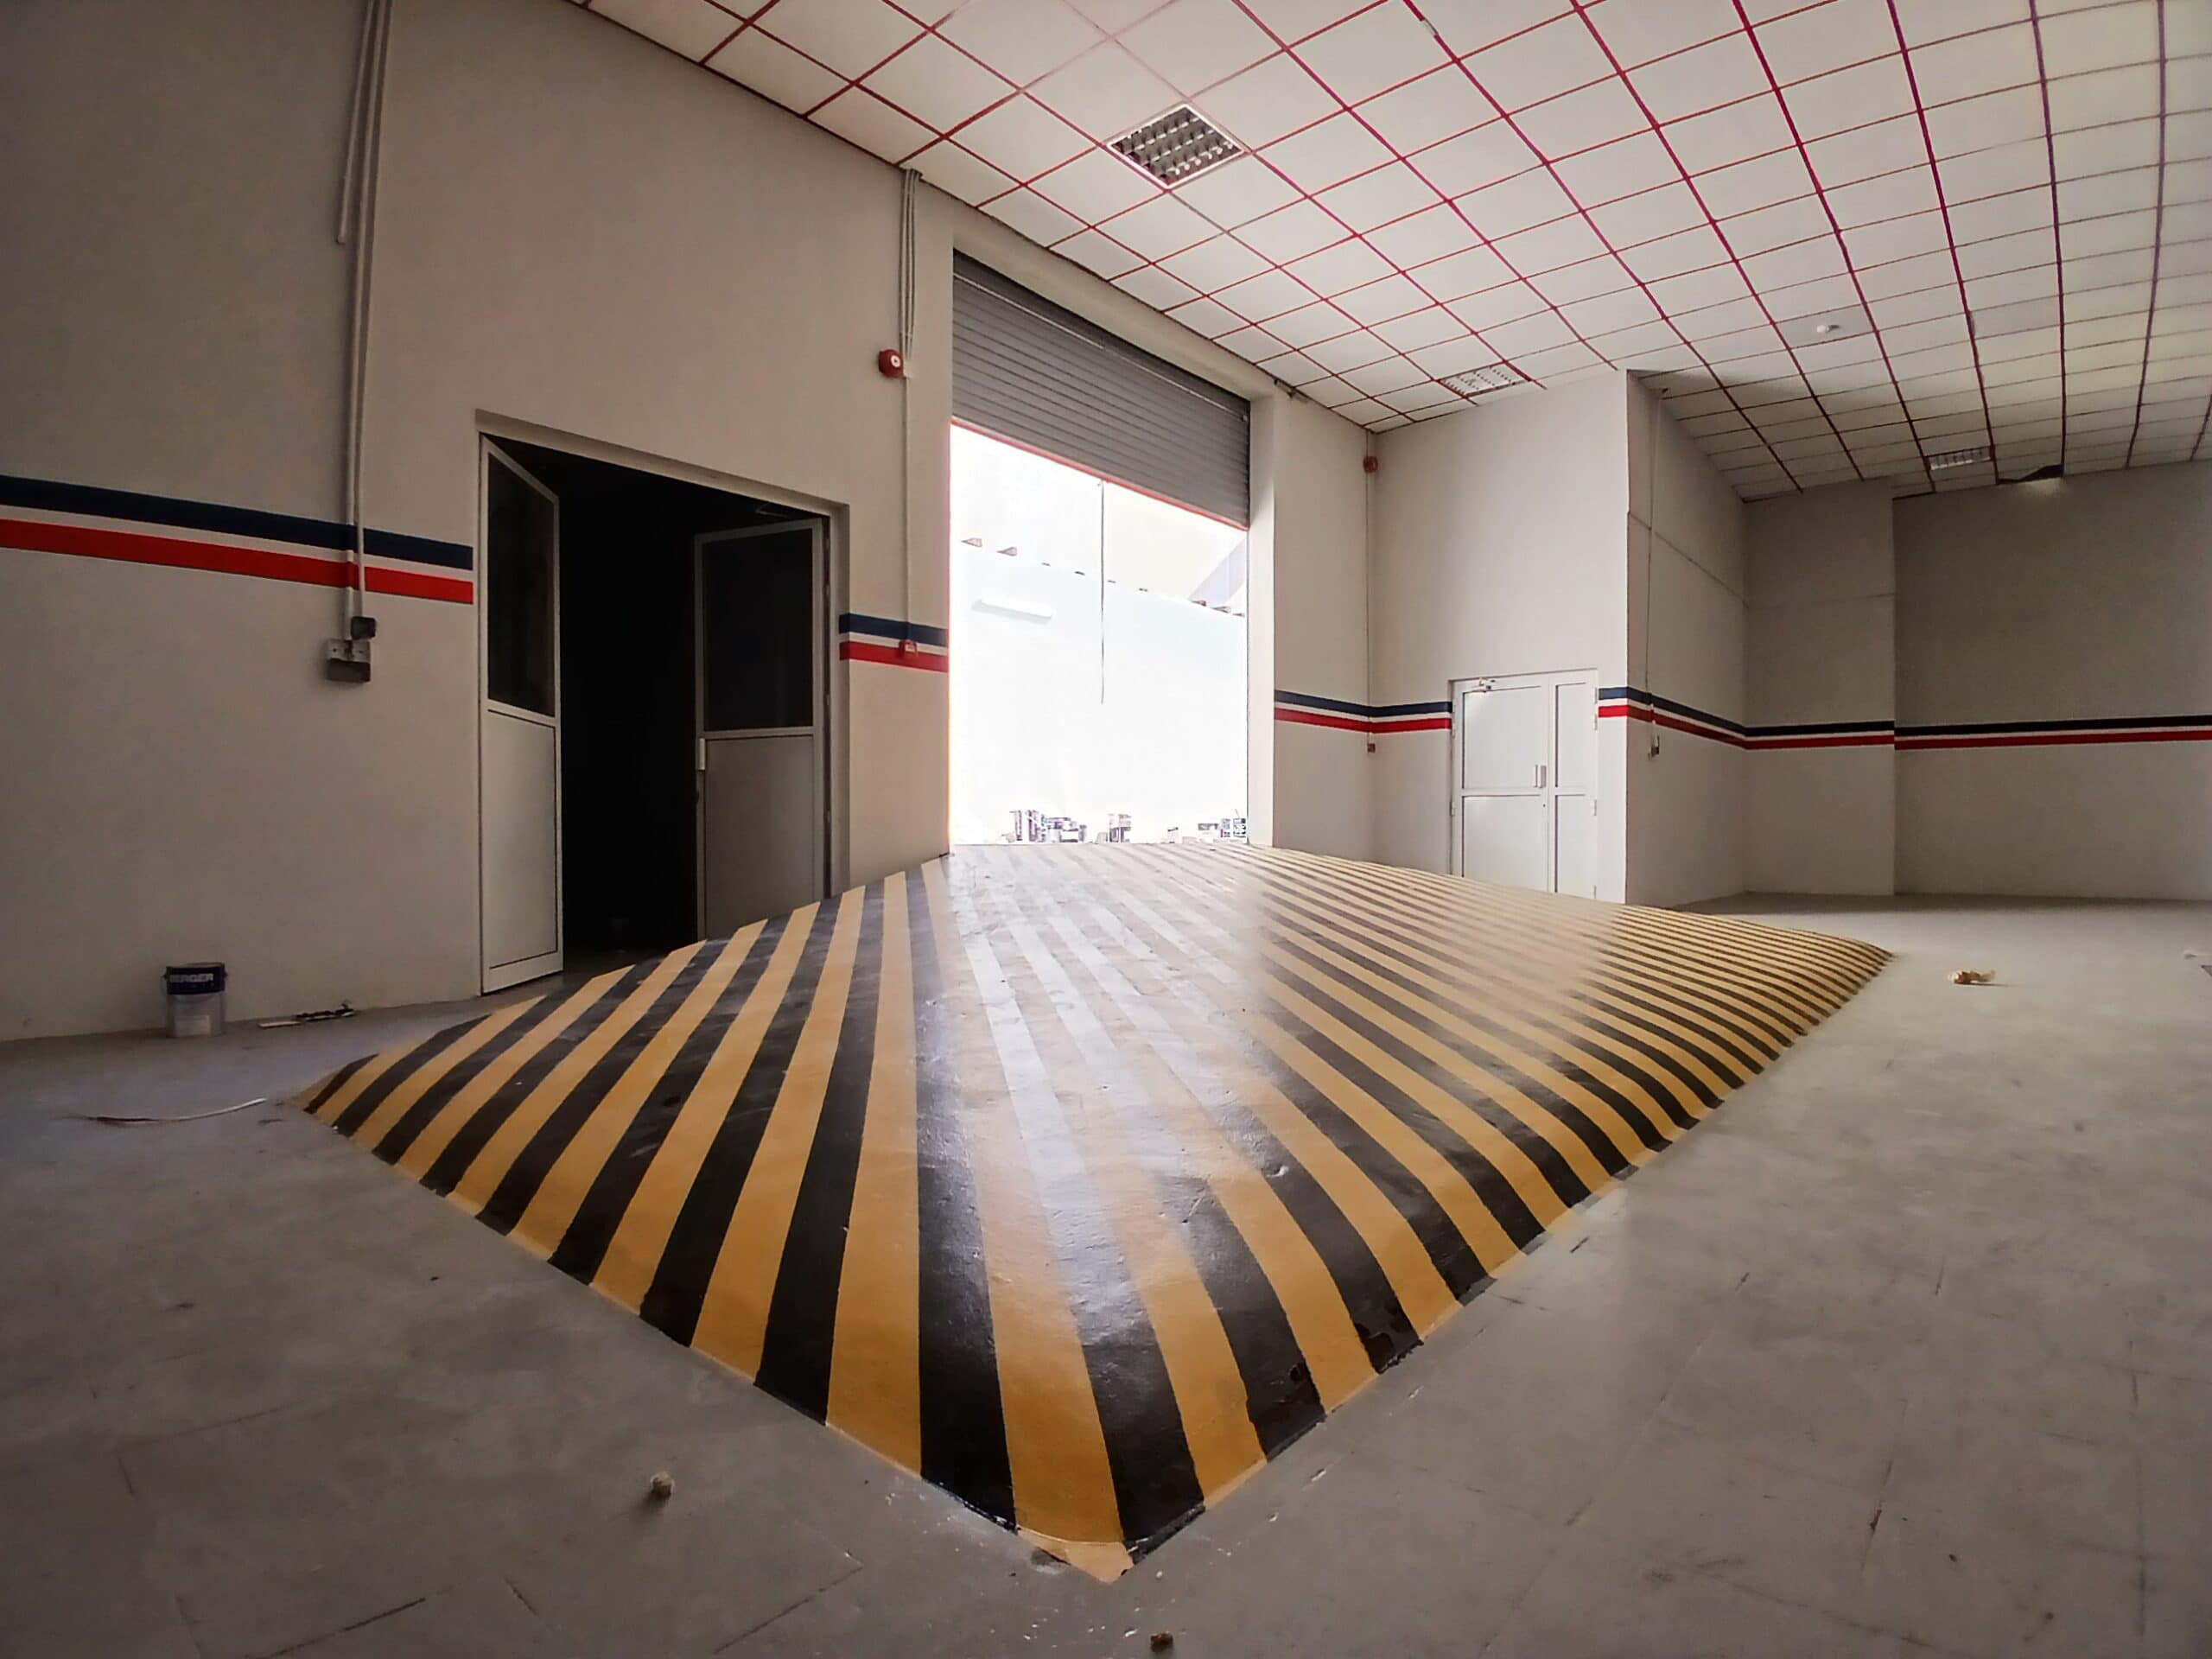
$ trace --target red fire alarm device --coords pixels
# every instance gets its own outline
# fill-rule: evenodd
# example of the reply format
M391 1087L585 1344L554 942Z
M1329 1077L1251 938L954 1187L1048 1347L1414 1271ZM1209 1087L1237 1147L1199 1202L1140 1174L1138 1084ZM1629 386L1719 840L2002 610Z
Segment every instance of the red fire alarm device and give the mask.
M877 362L880 373L887 378L900 379L906 377L906 365L902 353L895 349L886 349L879 353Z
M1378 456L1370 454L1363 457L1363 471L1371 475L1380 472L1380 460Z

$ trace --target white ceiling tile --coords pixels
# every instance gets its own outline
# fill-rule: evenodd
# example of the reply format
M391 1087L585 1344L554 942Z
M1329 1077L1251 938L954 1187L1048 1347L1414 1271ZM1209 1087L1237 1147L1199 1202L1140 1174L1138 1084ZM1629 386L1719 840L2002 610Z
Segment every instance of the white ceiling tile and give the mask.
M1478 232L1493 239L1575 212L1573 201L1544 169L1535 168L1456 198L1459 206Z
M1644 291L1632 286L1564 303L1561 309L1576 331L1587 339L1659 320L1657 308Z
M1504 121L1495 121L1421 152L1411 161L1418 172L1446 196L1456 195L1524 172L1536 165L1539 158Z
M1955 250L1961 276L1967 278L1980 278L2035 266L2050 266L2056 258L2056 239L2052 227L2046 225L2032 230L1968 244Z
M1430 296L1405 276L1395 276L1336 296L1334 303L1360 323L1371 324L1401 315L1430 303Z
M1053 204L1026 189L1018 189L989 202L983 210L1007 224L1033 241L1047 246L1080 228L1080 222Z
M2201 202L2212 199L2212 161L2171 162L2164 168L2163 192L2164 200L2169 204Z
M1507 111L1516 111L1611 75L1611 67L1600 46L1580 16L1567 16L1477 52L1464 60L1483 88Z
M1635 291L1635 280L1614 255L1602 253L1562 266L1554 267L1529 277L1529 284L1556 307L1625 290ZM1655 306L1649 314L1632 316L1608 326L1624 327L1634 321L1647 321L1656 314Z
M1423 0L1422 12L1436 28L1449 49L1459 54L1471 53L1511 36L1527 32L1571 10L1571 0Z
M1338 112L1338 101L1288 54L1278 54L1212 87L1193 101L1202 113L1248 149L1258 149Z
M1115 280L1116 285L1156 308L1165 310L1197 297L1197 290L1189 284L1167 274L1154 265L1132 271Z
M1354 326L1351 319L1335 307L1325 303L1315 303L1268 320L1269 330L1294 346L1304 347L1351 331Z
M1392 415L1392 411L1388 407L1370 398L1363 397L1341 406L1335 412L1357 424L1370 427Z
M1325 369L1302 353L1288 352L1258 359L1257 365L1275 378L1294 386L1303 387L1331 376Z
M1673 321L1686 338L1700 341L1720 338L1765 322L1765 312L1758 301L1747 294L1721 303L1687 309L1676 308L1672 312Z
M1513 358L1573 342L1574 335L1572 327L1557 312L1548 309L1499 324L1483 331L1491 347Z
M1351 114L1339 114L1267 148L1263 158L1302 189L1314 193L1393 160L1391 152Z
M848 78L856 78L892 55L922 31L912 19L882 0L783 0L758 26Z
M2168 7L2162 21L2164 54L2171 57L2212 54L2212 10L2198 3Z
M1964 286L1968 309L1978 315L1986 310L2056 297L2059 290L2057 268L2054 265L2022 267L1984 276L1967 278Z
M1064 121L1027 97L1017 97L977 118L961 130L959 139L963 145L1014 177L1027 180L1045 173L1089 148L1087 141Z
M1173 105L1178 100L1176 92L1116 43L1109 42L1090 50L1042 79L1033 89L1033 95L1080 130L1103 141L1122 135Z
M1694 175L1777 150L1792 149L1796 142L1778 100L1770 93L1667 124L1664 133L1681 165Z
M1070 162L1035 180L1030 188L1084 220L1094 225L1159 194L1158 186L1113 153L1096 149L1084 151Z
M2071 221L2060 227L2058 243L2061 252L2070 259L2152 246L2157 242L2160 216L2157 211L2140 210L2094 219ZM2171 270L2173 263L2162 258L2162 270Z
M1622 251L1623 263L1641 279L1649 283L1729 262L1729 254L1717 232L1708 227L1685 232Z
M1393 148L1406 156L1496 118L1495 110L1457 66L1448 66L1359 105L1359 115Z
M1538 294L1525 283L1515 282L1487 289L1453 301L1447 307L1468 326L1490 337L1503 325L1541 314L1549 317L1551 309ZM1562 327L1560 338L1571 337Z
M1834 310L1858 308L1859 296L1854 278L1847 270L1819 278L1761 289L1762 296L1770 314L1778 320L1808 316ZM1848 360L1857 353L1858 343L1837 340L1826 346L1804 348L1816 355L1805 360Z
M1945 287L1923 289L1893 297L1869 300L1868 309L1877 327L1885 331L1937 318L1963 315L1963 301L1955 284Z
M1670 346L1687 356L1688 348L1680 346L1677 332L1667 322L1653 322L1604 334L1590 336L1590 344L1603 356L1618 363L1640 358Z
M1294 201L1299 196L1295 188L1255 159L1247 156L1231 160L1176 187L1176 195L1224 228L1235 228Z
M1229 0L1171 0L1169 3L1126 31L1120 38L1128 49L1161 77L1186 93L1195 93L1260 60L1275 49L1270 37Z
M1238 228L1237 238L1275 262L1282 263L1313 251L1343 238L1346 233L1343 226L1311 200L1300 200Z
M2159 56L2159 8L2155 0L2132 0L2131 3L2101 6L2093 11L2042 16L2038 25L2046 60L2056 68L2079 72L2156 61Z
M1446 62L1446 54L1438 40L1408 10L1399 5L1381 5L1360 12L1299 45L1298 54L1346 104L1357 104L1387 89L1410 82Z
M1834 188L1911 166L1925 165L1929 156L1926 138L1916 114L1886 119L1808 143L1806 152L1815 176L1822 188Z
M1052 251L1109 279L1131 270L1144 263L1141 258L1096 229L1087 229L1056 245Z
M1434 306L1376 324L1372 332L1402 351L1435 346L1463 335L1466 331L1464 325L1443 306Z
M1757 27L1760 48L1777 81L1785 86L1897 51L1897 41L1885 0L1827 0Z
M2068 289L2092 289L2152 281L2154 270L2154 251L2147 247L2065 259L2062 267L2063 281Z
M1801 197L1721 221L1719 228L1730 248L1739 256L1747 256L1832 233L1829 220L1816 197Z
M1516 279L1494 251L1487 248L1473 248L1418 267L1414 273L1422 287L1440 299L1453 300Z
M1380 168L1321 193L1318 200L1329 211L1355 231L1365 232L1439 207L1438 194L1402 162Z
M1698 175L1694 182L1709 213L1719 218L1725 218L1809 194L1815 186L1802 158L1794 150L1783 151Z
M1163 259L1186 248L1195 248L1215 232L1209 220L1168 194L1158 194L1145 204L1105 220L1098 228L1126 248L1133 248L1147 259Z
M1845 254L1831 235L1815 238L1745 257L1741 262L1755 289L1760 291L1840 273L1846 270Z
M1380 397L1429 378L1423 371L1394 349L1389 356L1344 372L1342 378L1370 396Z
M1231 236L1218 235L1161 261L1166 270L1206 292L1214 292L1260 273L1268 267L1265 258Z
M1323 297L1332 297L1390 274L1390 264L1366 244L1357 239L1349 239L1287 265L1287 272Z
M1947 200L1953 204L2024 189L2040 188L2047 194L2050 179L2048 148L2040 138L1940 160L1936 167Z
M1585 344L1579 341L1570 341L1564 345L1523 357L1520 360L1521 369L1533 378L1548 383L1555 383L1562 377L1580 370L1602 366L1601 359Z
M1501 257L1525 277L1599 257L1606 252L1605 244L1589 224L1580 217L1570 217L1499 239L1493 245Z
M1937 209L1940 205L1934 168L1923 165L1829 190L1826 194L1827 206L1840 226L1849 227Z
M1305 394L1325 407L1333 409L1355 400L1361 395L1356 390L1332 374L1302 388Z
M2050 130L2059 132L2107 123L2155 116L2160 109L2160 75L2155 63L2063 77L2049 83L2048 94ZM2172 66L2174 83L2178 84L2183 71L2196 60L2184 60ZM2170 85L2174 108L2183 106Z
M1476 246L1478 238L1455 208L1447 204L1441 204L1367 232L1367 239L1386 257L1405 270Z
M1357 0L1247 0L1249 9L1262 26L1287 42L1294 44L1342 19L1357 3ZM1141 10L1148 11L1159 3L1159 0L1141 0Z
M1217 292L1214 297L1247 319L1262 323L1311 302L1313 297L1304 287L1280 271L1269 270Z
M2056 187L2058 212L2061 220L2102 216L2106 213L2154 208L2159 200L2158 169L2147 168L2085 179L2060 181Z
M1530 144L1546 156L1564 156L1587 150L1650 129L1636 99L1622 81L1613 78L1519 111L1514 123Z
M2053 224L2054 208L2048 188L2030 188L1948 205L1948 216L1955 238L1962 245Z
M707 67L793 111L804 111L834 94L844 82L836 74L759 29L747 29L733 36L727 45L707 60Z
M1235 328L1217 337L1217 344L1254 362L1279 354L1285 349L1282 342L1260 327L1245 326Z
M2190 111L2212 110L2212 55L2168 60L2164 78L2165 106L2169 111Z
M1617 247L1629 246L1708 222L1707 213L1687 183L1676 183L1587 210L1590 218L1609 243Z
M1769 91L1770 81L1749 36L1740 31L1631 71L1627 77L1656 122L1665 123ZM1663 13L1664 6L1649 9Z
M885 160L899 160L931 141L933 132L865 90L852 87L815 111L809 118Z
M1853 265L1862 270L1949 247L1942 213L1929 213L1845 230L1843 238Z
M1060 0L965 0L939 27L939 32L1017 84L1027 86L1071 62L1100 44L1103 36L1096 26Z
M2027 20L2031 14L2031 0L1896 0L1897 15L1908 42L1916 47L1927 42Z
M1941 253L1920 255L1872 265L1861 264L1858 266L1859 283L1870 301L1949 285L1955 291L1956 276L1948 251Z
M1202 297L1175 308L1167 315L1187 327L1211 339L1217 339L1242 331L1244 321L1211 298Z
M1739 32L1740 23L1731 0L1668 0L1662 4L1651 4L1649 0L1602 0L1586 13L1619 63L1630 67L1723 35Z
M1801 138L1809 141L1911 111L1916 108L1902 57L1894 55L1854 67L1843 69L1786 87L1782 94ZM1831 4L1850 3L1850 0L1830 0Z
M705 59L741 27L739 20L706 0L599 0L595 11L696 62Z
M948 140L930 146L911 162L931 183L964 201L977 205L1011 188L1015 181Z
M1428 373L1440 377L1459 373L1497 362L1497 355L1472 334L1465 334L1456 339L1432 346L1415 348L1408 355Z
M2045 132L2042 98L2038 88L2030 87L1986 94L1927 110L1926 118L1929 142L1936 157L1948 157L2028 140L2042 141Z
M1394 348L1366 330L1358 330L1310 346L1309 356L1338 375L1379 361L1391 355Z
M1554 161L1554 174L1575 199L1587 208L1681 179L1681 175L1657 133L1645 130L1585 152Z
M1913 75L1923 104L1936 105L2013 87L2038 85L2040 79L2034 28L2022 22L1916 48L1910 55Z

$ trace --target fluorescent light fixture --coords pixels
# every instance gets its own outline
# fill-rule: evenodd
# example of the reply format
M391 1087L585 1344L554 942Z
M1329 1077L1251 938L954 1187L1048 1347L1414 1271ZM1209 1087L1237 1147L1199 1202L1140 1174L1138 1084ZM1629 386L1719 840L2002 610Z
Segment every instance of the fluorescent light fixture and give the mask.
M1241 153L1239 145L1188 105L1181 105L1111 141L1110 149L1160 183L1171 188Z
M1928 454L1926 461L1929 472L1954 469L1990 462L1993 450L1986 445Z
M1473 399L1486 393L1527 383L1527 378L1509 365L1500 363L1440 378L1440 384L1464 397Z

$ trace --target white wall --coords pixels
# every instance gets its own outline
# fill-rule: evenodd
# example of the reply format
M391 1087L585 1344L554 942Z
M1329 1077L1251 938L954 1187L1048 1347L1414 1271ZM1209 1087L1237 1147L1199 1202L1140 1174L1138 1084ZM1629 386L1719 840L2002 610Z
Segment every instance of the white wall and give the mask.
M1624 525L1629 504L1624 376L1604 375L1390 431L1381 439L1375 535L1373 703L1387 705L1447 699L1455 679L1589 668L1606 684L1619 683L1627 664ZM1437 870L1447 869L1451 758L1448 732L1382 734L1375 754L1375 855L1385 862ZM1601 722L1600 895L1618 898L1623 880L1618 721Z
M898 174L880 161L605 21L552 0L397 0L389 76L365 445L365 518L375 526L474 545L479 429L521 431L807 496L833 517L842 608L943 626L951 250L957 245L1146 346L1262 401L1255 431L1298 446L1297 465L1255 455L1263 516L1287 527L1295 582L1325 569L1357 495L1316 458L1357 452L1353 429L1314 410L1277 423L1280 395L1259 372L969 208L923 191L911 455L902 469L899 389L874 367L897 330ZM0 772L9 782L0 816L0 1032L11 1035L152 1024L162 962L209 956L232 963L234 1014L460 996L476 988L476 620L471 606L379 595L376 679L365 689L327 685L318 662L340 612L329 589L0 548ZM353 1L20 0L0 9L0 213L14 257L0 264L0 472L333 519L340 518L346 264L331 236L359 7ZM941 675L852 663L834 681L840 880L864 880L940 849L945 833L945 702ZM1255 594L1274 581L1272 545L1255 535Z
M1743 506L1657 397L1633 379L1629 389L1629 683L1635 690L1740 727L1745 715L1745 569ZM1703 735L1652 721L1633 721L1626 740L1626 897L1634 903L1671 904L1739 893L1745 887L1744 752L1725 735Z
M1893 722L1895 716L1895 571L1890 487L1870 482L1841 486L1753 503L1746 512L1749 618L1748 721L1754 728L1838 727ZM1747 886L1759 892L1886 894L1896 887L1896 753L1881 734L1793 729L1746 756Z
M2212 741L2032 741L2002 747L1914 747L1911 731L1986 723L2190 717L2212 726L2212 466L2184 464L1902 499L1896 505L1897 721L1904 737L1897 761L1897 882L1903 891L2212 899Z

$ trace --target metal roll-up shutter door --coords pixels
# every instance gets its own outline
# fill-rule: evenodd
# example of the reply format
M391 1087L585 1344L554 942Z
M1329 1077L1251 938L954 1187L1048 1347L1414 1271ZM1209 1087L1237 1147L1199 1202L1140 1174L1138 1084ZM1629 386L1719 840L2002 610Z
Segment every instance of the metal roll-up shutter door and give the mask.
M1246 400L1135 347L969 259L956 258L954 290L953 416L963 423L1066 460L1081 467L1243 526L1249 521L1249 409Z

